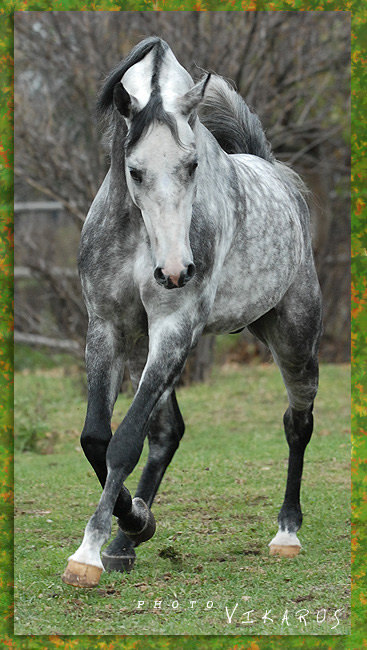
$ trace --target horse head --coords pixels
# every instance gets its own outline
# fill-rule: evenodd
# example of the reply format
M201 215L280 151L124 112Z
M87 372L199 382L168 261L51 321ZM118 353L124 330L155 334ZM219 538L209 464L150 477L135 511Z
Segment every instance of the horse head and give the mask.
M209 76L195 85L187 72L177 61L167 44L159 39L154 47L140 60L129 67L113 90L113 105L127 123L127 133L125 144L125 172L127 185L132 201L140 209L150 241L155 279L159 284L168 289L182 287L190 281L196 273L189 237L196 183L196 172L199 162L195 133L196 109L203 97Z

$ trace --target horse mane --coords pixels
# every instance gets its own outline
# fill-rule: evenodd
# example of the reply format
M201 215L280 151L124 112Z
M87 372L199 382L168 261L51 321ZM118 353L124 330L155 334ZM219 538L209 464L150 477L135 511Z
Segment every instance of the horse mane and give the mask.
M273 153L258 115L252 111L243 99L226 80L218 75L212 74L199 109L200 121L213 135L223 150L229 154L251 154L262 158L275 166L279 175L287 182L295 187L304 195L308 193L307 188L297 173L284 163L277 161ZM145 39L136 45L125 58L109 74L97 99L97 113L101 120L109 115L110 121L106 135L106 142L112 144L112 135L117 123L112 119L113 97L113 89L129 68L142 60L153 48L157 46L152 82L152 94L147 105L133 118L128 139L125 143L128 148L132 147L154 119L167 125L176 141L179 142L177 127L173 116L164 110L159 91L159 82L158 78L161 61L169 46L164 40L156 35Z
M264 159L273 164L281 178L294 187L304 195L310 192L297 173L286 164L276 160L258 115L251 110L242 98L226 80L218 75L212 75L199 109L200 120L208 130L212 133L223 150L229 154L252 154Z
M217 75L212 75L203 100L200 105L199 110L200 120L214 136L224 151L230 154L248 153L258 156L273 163L275 159L259 118L256 113L252 112L240 95L235 91L225 79Z
M104 116L109 112L113 105L113 91L116 84L121 81L122 77L130 67L141 61L155 46L158 46L162 54L169 47L167 43L157 36L153 36L145 39L136 45L130 52L111 72L108 76L97 99L97 112L100 117Z

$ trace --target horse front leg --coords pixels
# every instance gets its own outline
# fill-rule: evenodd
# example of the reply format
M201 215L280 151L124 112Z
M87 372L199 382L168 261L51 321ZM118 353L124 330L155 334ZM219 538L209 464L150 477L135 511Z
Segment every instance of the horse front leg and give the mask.
M149 539L155 533L155 520L148 506L140 496L132 499L130 493L123 484L136 465L140 457L150 416L160 400L167 398L181 373L191 345L192 337L190 328L182 328L184 335L175 330L166 331L163 322L161 327L155 327L155 334L150 337L148 360L131 407L109 443L106 456L107 476L100 501L95 512L87 524L82 544L69 559L69 563L63 577L64 581L76 586L92 587L98 584L103 567L100 557L101 546L110 538L112 512L118 517L120 528L136 545Z
M148 424L149 456L134 496L139 497L151 508L156 493L165 471L178 447L184 432L184 423L177 402L174 389L170 396L155 408ZM102 553L102 561L106 571L118 571L123 572L132 570L136 557L135 548L139 545L132 536L128 537L118 526L116 535ZM148 337L144 337L138 341L129 354L128 364L132 385L136 393L147 361L148 351Z
M149 455L138 485L135 496L141 498L150 508L165 472L175 452L184 433L184 423L176 400L175 391L172 393L163 404L159 405L150 419L148 427ZM132 535L127 535L119 527L116 536L102 553L102 561L106 571L131 571L136 558L135 548L140 542Z
M86 365L88 389L88 400L86 417L80 441L85 455L92 466L103 488L107 477L106 454L109 443L112 436L111 425L111 420L113 409L121 384L124 366L124 349L123 340L113 325L98 318L92 318L89 323L88 328L86 350Z
M106 454L108 446L112 436L111 425L111 420L113 409L121 384L124 367L125 355L125 347L123 337L110 322L94 317L89 319L86 349L86 365L88 389L88 400L86 417L80 441L86 457L93 468L103 489L107 475ZM72 561L63 577L64 582L81 585L85 582L98 579L102 569L100 559L87 549L86 553L90 555L90 568L87 576L80 575L77 584L72 567ZM76 571L81 568L76 563Z
M88 401L86 418L81 437L81 445L86 456L93 468L103 488L107 477L106 452L110 441L112 437L111 424L112 413L121 385L126 355L126 340L120 331L110 322L98 318L94 318L89 321L86 350L86 362L88 389ZM120 501L124 503L125 496L123 490L117 500L115 508L119 511Z

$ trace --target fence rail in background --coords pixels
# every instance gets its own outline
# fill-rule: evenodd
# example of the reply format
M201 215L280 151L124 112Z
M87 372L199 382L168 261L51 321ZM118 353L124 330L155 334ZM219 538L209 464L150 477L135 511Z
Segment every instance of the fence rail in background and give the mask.
M53 277L62 287L64 278L69 279L78 278L78 272L76 268L72 268L56 266L49 266L42 260L38 259L34 267L20 264L14 267L14 281L25 280L31 280L36 277L38 281L44 281L49 282ZM61 202L55 201L18 201L14 203L14 212L20 227L28 221L26 219L35 217L38 224L37 217L47 218L49 216L52 221L56 218L61 217L66 217L65 208ZM62 352L69 352L79 357L83 356L83 350L81 345L76 341L69 338L62 338L62 333L60 338L23 331L15 330L14 335L14 339L15 343L21 343L38 347L45 347ZM25 216L25 221L21 218Z
M63 340L37 335L21 332L15 330L14 335L14 339L15 343L22 343L30 345L42 346L64 351L68 351L82 355L82 350L78 343L72 340L68 339Z
M14 279L26 279L31 278L37 276L40 272L39 270L24 266L19 266L14 268ZM48 271L49 275L62 277L62 276L71 278L78 277L78 273L77 269L57 267L51 267Z
M24 202L14 202L14 212L16 213L37 211L41 212L48 211L60 211L64 209L64 206L60 202L50 201L28 201Z

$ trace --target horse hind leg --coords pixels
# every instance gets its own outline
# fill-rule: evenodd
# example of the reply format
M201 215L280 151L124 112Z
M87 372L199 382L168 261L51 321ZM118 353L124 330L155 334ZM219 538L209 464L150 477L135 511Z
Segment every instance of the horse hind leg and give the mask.
M305 450L311 438L313 430L313 403L317 388L314 386L317 382L317 361L313 358L307 365L313 368L300 373L307 376L302 379L311 385L307 403L301 408L295 408L290 404L284 415L283 421L285 433L289 449L287 480L284 500L278 516L278 532L269 544L270 554L288 557L294 557L300 552L301 544L297 536L297 532L300 528L302 523L302 514L300 502L300 492ZM297 380L297 392L300 387Z
M317 354L321 328L320 302L315 300L311 319L307 313L298 313L296 319L292 319L291 314L285 311L285 306L278 312L274 310L251 326L250 330L268 345L281 372L288 393L289 405L283 417L285 434L289 449L287 479L284 500L278 516L278 532L269 544L271 555L279 555L285 557L295 557L300 552L301 546L297 533L302 523L302 514L300 502L300 492L305 450L311 438L313 429L313 405L318 387L318 363ZM308 327L299 329L294 323L300 322L300 316L308 319Z
M150 508L166 469L179 445L184 432L184 423L179 409L174 390L165 403L156 409L150 420L148 433L149 447L149 455L136 491L135 497L143 500ZM105 570L110 571L116 570L122 572L131 570L134 564L136 556L134 549L142 542L137 536L123 530L119 527L116 536L109 545L102 553L102 560Z

